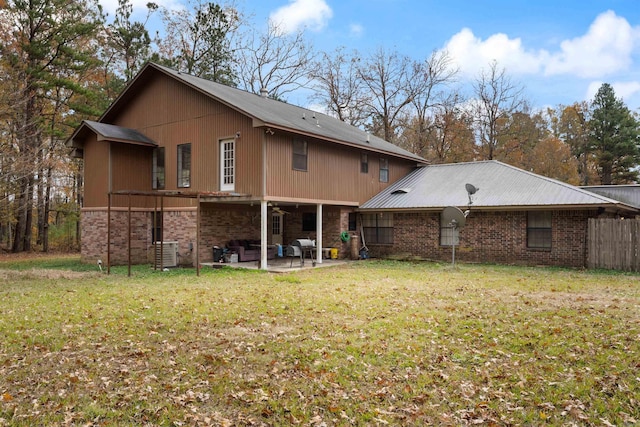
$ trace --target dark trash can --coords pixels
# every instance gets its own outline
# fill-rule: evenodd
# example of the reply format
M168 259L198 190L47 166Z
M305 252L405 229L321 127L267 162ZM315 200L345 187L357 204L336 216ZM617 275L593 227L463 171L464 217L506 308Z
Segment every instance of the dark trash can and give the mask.
M221 262L221 261L223 257L223 248L217 247L219 246L214 246L213 249L213 262Z

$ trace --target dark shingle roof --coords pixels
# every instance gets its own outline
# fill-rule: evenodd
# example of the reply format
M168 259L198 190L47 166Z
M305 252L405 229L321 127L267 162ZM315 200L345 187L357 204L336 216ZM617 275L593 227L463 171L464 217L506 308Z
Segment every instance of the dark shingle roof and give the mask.
M87 120L84 120L80 126L75 131L68 141L72 147L81 148L74 141L78 136L83 134L89 130L96 134L98 140L105 140L154 147L158 145L155 142L143 134L136 130L119 126Z
M349 124L324 114L248 92L187 74L181 73L170 68L151 63L146 67L152 67L185 83L199 91L252 118L256 124L301 134L313 136L367 149L391 154L414 160L421 163L425 162L423 158Z
M424 209L441 209L447 206L467 207L469 200L465 186L468 182L480 189L473 197L473 209L498 209L578 207L615 207L625 210L634 210L632 207L606 197L586 191L578 187L539 175L496 161L482 161L478 162L434 165L419 168L381 192L362 205L361 209L381 210ZM398 193L403 188L411 191Z

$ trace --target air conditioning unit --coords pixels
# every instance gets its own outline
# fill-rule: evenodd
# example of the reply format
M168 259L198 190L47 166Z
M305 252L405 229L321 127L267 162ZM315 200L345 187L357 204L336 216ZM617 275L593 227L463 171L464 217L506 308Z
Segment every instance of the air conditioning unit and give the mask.
M164 242L158 242L154 243L155 263L157 267L177 267L178 241L166 241Z

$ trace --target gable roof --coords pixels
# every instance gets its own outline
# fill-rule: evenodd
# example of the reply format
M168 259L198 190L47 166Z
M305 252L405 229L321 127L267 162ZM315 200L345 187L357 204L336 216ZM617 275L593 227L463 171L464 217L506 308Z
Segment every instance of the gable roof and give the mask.
M439 210L449 206L468 206L469 197L464 185L469 183L480 189L472 197L472 209L489 210L563 208L613 208L630 211L637 211L633 207L565 183L526 171L495 160L466 163L432 165L419 168L387 188L362 205L361 210Z
M324 114L248 92L177 71L154 63L148 63L138 74L101 117L100 121L108 121L133 95L137 89L143 85L147 79L151 78L159 72L183 83L209 97L251 118L255 127L264 127L283 130L305 136L316 137L337 143L374 151L412 160L421 163L426 162L423 158L349 124Z

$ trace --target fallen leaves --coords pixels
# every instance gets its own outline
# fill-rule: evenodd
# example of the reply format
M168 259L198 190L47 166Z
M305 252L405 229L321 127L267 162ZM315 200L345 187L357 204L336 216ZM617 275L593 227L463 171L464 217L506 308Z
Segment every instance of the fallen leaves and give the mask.
M572 273L570 289L562 272L544 272L542 280L535 277L541 271L469 266L450 271L426 264L365 263L353 268L298 273L295 280L276 280L268 274L207 272L199 279L176 276L145 281L119 278L97 287L69 279L74 292L63 286L9 284L11 292L3 294L3 316L0 320L0 378L0 427L4 424L103 425L248 426L277 425L333 426L338 425L635 425L638 418L638 339L639 335L638 296L621 279L580 272ZM594 281L607 282L608 292L599 294Z

